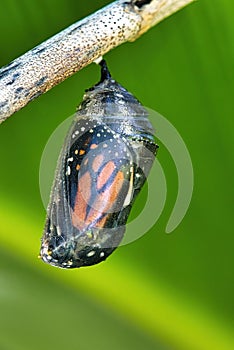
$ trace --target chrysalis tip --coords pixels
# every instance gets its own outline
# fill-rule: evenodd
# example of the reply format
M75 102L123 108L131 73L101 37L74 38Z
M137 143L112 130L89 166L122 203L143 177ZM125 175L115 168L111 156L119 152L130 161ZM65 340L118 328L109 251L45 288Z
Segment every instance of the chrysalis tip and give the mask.
M103 59L102 59L99 64L101 67L101 79L99 83L101 83L105 80L111 79L111 75L106 63L107 62Z

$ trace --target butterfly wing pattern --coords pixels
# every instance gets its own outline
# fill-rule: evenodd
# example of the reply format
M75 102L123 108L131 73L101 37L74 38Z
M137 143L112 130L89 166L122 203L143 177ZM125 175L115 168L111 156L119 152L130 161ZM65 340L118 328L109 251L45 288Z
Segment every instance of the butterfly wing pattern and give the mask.
M73 268L94 265L106 259L116 248L120 243L123 237L127 220L134 200L144 184L154 160L158 146L156 145L153 134L153 129L148 119L148 113L136 98L111 77L104 59L100 64L102 68L101 81L93 87L87 90L82 102L78 108L73 122L67 136L59 158L47 213L47 217L41 247L40 256L44 262L63 268Z

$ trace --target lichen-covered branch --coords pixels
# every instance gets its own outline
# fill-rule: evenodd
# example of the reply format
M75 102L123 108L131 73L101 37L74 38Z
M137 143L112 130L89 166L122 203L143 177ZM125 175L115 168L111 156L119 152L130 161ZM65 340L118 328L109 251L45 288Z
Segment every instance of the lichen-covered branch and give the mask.
M84 19L76 23L29 51L0 70L0 123L15 112L19 110L32 100L50 89L57 84L89 64L102 55L106 53L115 47L127 41L132 41L136 39L151 27L181 8L195 0L118 0L100 10Z

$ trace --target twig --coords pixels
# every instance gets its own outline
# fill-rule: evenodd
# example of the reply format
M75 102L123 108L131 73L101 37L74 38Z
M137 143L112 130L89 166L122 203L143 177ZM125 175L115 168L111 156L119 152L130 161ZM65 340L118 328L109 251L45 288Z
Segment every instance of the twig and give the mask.
M115 47L127 41L133 41L140 36L151 27L178 10L195 0L118 0L80 21L76 23L29 51L0 70L0 123L19 110L28 103L92 62Z

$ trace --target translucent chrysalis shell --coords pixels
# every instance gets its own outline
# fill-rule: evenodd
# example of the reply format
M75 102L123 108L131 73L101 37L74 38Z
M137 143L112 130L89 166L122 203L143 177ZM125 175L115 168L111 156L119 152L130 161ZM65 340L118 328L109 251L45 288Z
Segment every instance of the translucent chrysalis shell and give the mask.
M86 91L82 102L78 108L62 149L59 158L54 182L47 211L47 217L42 242L40 256L44 262L63 268L72 268L93 265L105 260L115 249L120 243L125 231L125 227L133 202L144 184L154 160L158 146L155 143L152 126L148 119L147 111L136 98L111 77L104 60L100 64L102 68L100 82Z

